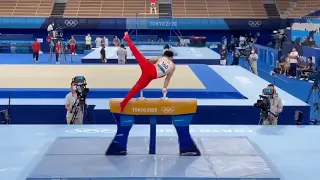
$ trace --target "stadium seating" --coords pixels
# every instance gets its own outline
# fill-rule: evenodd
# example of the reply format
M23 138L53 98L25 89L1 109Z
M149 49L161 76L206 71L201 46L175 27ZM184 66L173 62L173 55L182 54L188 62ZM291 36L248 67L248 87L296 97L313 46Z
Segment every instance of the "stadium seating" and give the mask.
M147 0L68 0L68 1L64 15L64 17L95 17L99 18L110 17L135 17L137 13L144 13L143 17L144 16L152 17L152 16L145 14L150 12L150 2Z
M51 13L54 2L54 0L0 0L0 16L22 16L24 17L28 16L45 17L49 17Z
M276 3L278 11L280 15L286 15L290 6L291 1L289 0L277 0Z
M299 0L296 5L291 11L289 17L292 18L300 18L305 16L315 10L319 9L320 5L320 0Z

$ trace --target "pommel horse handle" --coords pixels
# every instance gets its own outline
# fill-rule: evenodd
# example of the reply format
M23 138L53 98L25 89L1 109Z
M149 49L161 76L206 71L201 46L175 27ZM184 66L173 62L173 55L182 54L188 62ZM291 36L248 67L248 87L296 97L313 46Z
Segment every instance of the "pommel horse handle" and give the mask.
M197 107L197 99L175 99L173 98L164 100L162 99L151 98L149 99L140 100L138 99L132 99L127 105L123 113L120 113L120 103L123 99L110 99L110 111L116 114L116 120L118 129L116 134L113 140L109 146L105 154L108 155L127 155L127 144L129 133L134 123L134 117L138 115L145 115L150 116L150 135L149 154L156 154L156 116L160 115L163 116L170 116L173 124L177 132L179 140L178 142L179 144L180 155L189 156L199 156L200 152L198 148L190 134L189 127L194 113L196 113Z

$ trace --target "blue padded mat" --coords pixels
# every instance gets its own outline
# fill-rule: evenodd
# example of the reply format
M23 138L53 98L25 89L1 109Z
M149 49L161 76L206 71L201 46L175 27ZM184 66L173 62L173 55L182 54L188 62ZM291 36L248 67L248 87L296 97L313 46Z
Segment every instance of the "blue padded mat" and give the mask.
M245 97L211 68L206 65L200 64L196 64L192 65L188 65L191 69L207 89L170 89L168 96L170 98L194 98L203 99L201 98L210 99L245 99ZM70 92L70 89L44 88L24 88L18 89L6 88L2 88L0 91L0 98L7 98L8 94L11 93L13 98L65 98L65 95ZM119 89L115 88L105 89L92 88L88 94L88 98L123 98L126 96L130 89ZM159 86L159 89L144 89L144 96L150 98L158 98L163 96L161 89ZM138 97L139 93L135 96Z
M235 137L196 138L195 140L202 152L202 156L198 157L194 157L178 156L178 140L174 137L165 137L157 138L157 155L147 155L148 138L142 137L129 138L128 151L130 155L124 156L105 156L104 153L111 139L100 137L80 138L67 137L56 139L50 147L42 159L28 176L27 180L51 179L78 180L131 180L138 180L154 178L159 178L169 180L180 180L184 179L195 180L205 179L234 180L250 180L254 179L265 180L280 180L267 163L259 154L245 137Z
M53 142L48 150L45 154L48 155L75 155L73 154L82 155L104 155L106 148L109 144L113 138L101 137L61 137L63 138L58 138ZM194 140L198 146L202 154L211 155L258 155L255 149L245 137L234 137L230 138L218 137L211 137L207 138L203 137L204 138L194 138ZM157 137L156 141L157 145L157 154L166 155L178 155L178 137ZM128 151L131 154L148 154L149 150L149 137L130 137L128 141ZM60 148L62 147L69 147L67 148Z

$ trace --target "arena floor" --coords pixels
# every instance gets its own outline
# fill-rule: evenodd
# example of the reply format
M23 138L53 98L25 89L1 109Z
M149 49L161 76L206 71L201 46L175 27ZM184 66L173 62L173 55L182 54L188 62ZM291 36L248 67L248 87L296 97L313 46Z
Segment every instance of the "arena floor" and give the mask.
M157 137L171 139L170 146L163 144L158 144L157 151L159 154L169 153L172 158L169 162L167 158L158 159L157 163L149 158L144 162L128 160L129 164L126 165L126 169L117 167L120 161L115 162L102 155L109 144L107 138L111 138L115 135L116 125L68 126L54 126L50 125L46 126L36 125L38 126L16 126L0 126L0 149L0 179L7 180L24 180L28 177L37 174L49 174L56 173L57 178L62 173L81 176L86 173L94 173L103 169L95 169L99 164L103 160L114 163L106 167L106 172L111 172L120 174L127 174L128 170L134 170L128 179L134 179L139 175L144 175L156 173L158 177L167 177L170 173L177 179L185 179L192 176L194 180L201 175L205 174L212 179L222 179L227 180L233 177L233 179L251 179L266 176L260 172L266 172L266 168L257 164L254 167L249 164L241 164L241 158L227 165L234 168L223 167L223 162L216 162L221 165L214 176L212 172L201 159L206 157L206 155L195 161L188 157L181 159L177 159L173 156L177 151L176 133L174 127L167 125L162 125L157 127ZM275 175L272 179L279 178L282 180L318 180L318 174L320 167L316 165L320 160L320 147L318 141L319 127L315 126L279 126L275 127L255 126L216 126L210 125L202 126L191 126L190 131L194 138L213 138L213 142L200 146L212 147L212 156L226 157L225 162L234 156L240 157L251 156L261 156ZM64 154L81 155L84 150L86 154L92 154L85 157L87 161L80 172L79 167L83 164L69 164L73 162L69 158L61 159L63 156L54 156L56 160L50 159L52 163L64 162L70 165L65 172L63 169L65 165L61 164L49 170L50 164L45 156L51 154L60 155ZM134 138L144 137L148 139L149 127L146 125L135 125L131 131L129 141L134 142ZM58 143L52 144L54 140L59 137L76 137L73 142L85 149L73 149L75 144L66 147L63 143ZM131 156L139 156L134 154L141 149L140 154L145 153L139 146L129 142L129 152L133 152ZM77 141L82 137L93 138L91 142ZM90 161L86 158L93 155L97 158L97 161ZM239 141L239 137L247 137L249 144L243 140ZM106 144L93 142L103 142L100 138L105 139ZM36 168L42 161L43 168ZM152 172L149 171L156 165L156 171ZM193 163L187 164L188 161L193 161ZM42 179L46 179L50 177L42 177ZM272 178L263 178L266 180ZM90 143L92 146L87 147Z
M122 66L114 65L103 66L99 65L88 65L84 66L76 65L44 65L40 66L32 65L0 65L0 72L7 75L0 77L1 85L0 83L0 88L69 88L70 86L71 78L77 76L84 76L89 84L88 88L98 88L103 89L110 88L131 88L139 78L141 74L141 70L138 66L126 65ZM187 65L178 65L173 77L169 85L169 88L176 89L180 88L187 89L205 89L205 87L193 72ZM163 86L164 79L158 79L151 82L147 88L159 88Z

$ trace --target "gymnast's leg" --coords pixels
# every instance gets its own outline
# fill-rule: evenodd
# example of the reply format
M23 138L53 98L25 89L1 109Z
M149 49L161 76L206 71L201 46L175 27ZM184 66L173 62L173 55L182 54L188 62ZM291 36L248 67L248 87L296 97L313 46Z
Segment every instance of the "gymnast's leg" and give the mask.
M143 74L142 74L138 81L137 82L134 86L129 92L126 96L124 100L120 103L120 109L121 107L120 111L123 112L124 109L128 102L139 92L147 86L148 86L148 85L152 80L152 78Z
M138 63L139 64L141 69L145 68L148 63L150 63L140 52L134 44L130 38L128 34L128 32L126 32L124 38L127 42L129 47L136 59Z

